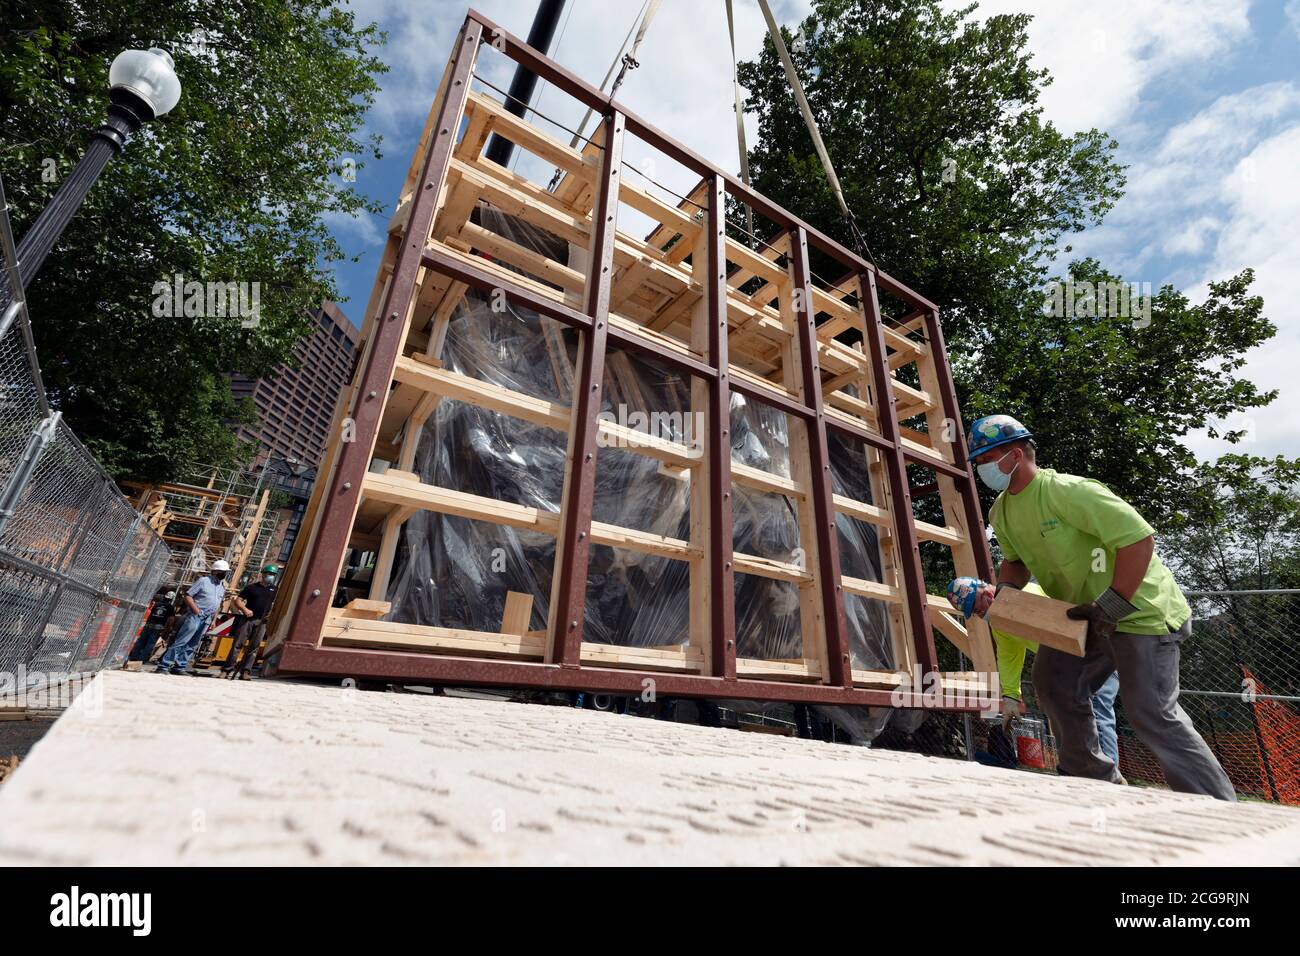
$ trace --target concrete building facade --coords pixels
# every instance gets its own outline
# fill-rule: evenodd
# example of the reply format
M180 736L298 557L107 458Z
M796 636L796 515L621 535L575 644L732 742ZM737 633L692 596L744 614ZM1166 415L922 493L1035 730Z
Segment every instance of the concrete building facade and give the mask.
M282 365L271 375L258 379L237 375L231 377L232 392L237 399L248 397L254 401L260 425L240 427L238 433L241 440L258 442L257 462L278 458L308 466L317 466L324 451L336 398L349 381L357 349L359 332L335 304L327 299L314 316L316 326L312 334L302 340L295 349L296 366Z

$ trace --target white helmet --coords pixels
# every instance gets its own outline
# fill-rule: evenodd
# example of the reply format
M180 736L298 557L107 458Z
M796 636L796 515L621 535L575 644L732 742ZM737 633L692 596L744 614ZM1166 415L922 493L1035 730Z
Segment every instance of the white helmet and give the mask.
M223 571L228 572L231 568L229 562L223 559L218 559L213 564L211 570L216 571Z

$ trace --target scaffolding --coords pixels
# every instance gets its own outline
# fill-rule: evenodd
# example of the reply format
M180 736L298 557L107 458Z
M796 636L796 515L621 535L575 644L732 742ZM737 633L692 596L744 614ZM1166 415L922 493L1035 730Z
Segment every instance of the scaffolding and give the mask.
M246 571L263 567L278 529L279 512L270 508L271 491L264 465L251 469L196 466L179 481L159 484L125 483L135 505L152 528L159 533L170 549L169 580L184 588L209 571L215 561L223 559L231 564L231 581L239 586Z

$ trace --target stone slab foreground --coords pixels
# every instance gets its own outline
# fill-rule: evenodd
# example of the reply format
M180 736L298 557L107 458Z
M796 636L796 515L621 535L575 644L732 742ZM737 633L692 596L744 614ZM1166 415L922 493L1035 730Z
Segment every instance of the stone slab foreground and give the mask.
M0 789L0 864L967 864L1300 864L1300 810L1250 803L1227 805L1201 797L995 769L957 761L555 707L353 690L270 680L244 683L119 672L101 674Z

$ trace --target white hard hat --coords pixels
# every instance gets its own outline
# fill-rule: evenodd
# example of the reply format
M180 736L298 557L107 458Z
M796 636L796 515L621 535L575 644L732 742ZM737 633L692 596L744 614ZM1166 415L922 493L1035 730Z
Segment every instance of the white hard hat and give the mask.
M173 590L166 592L165 596L167 600L173 600L177 593Z
M228 571L231 569L229 563L223 559L218 559L213 563L212 568L213 571Z

